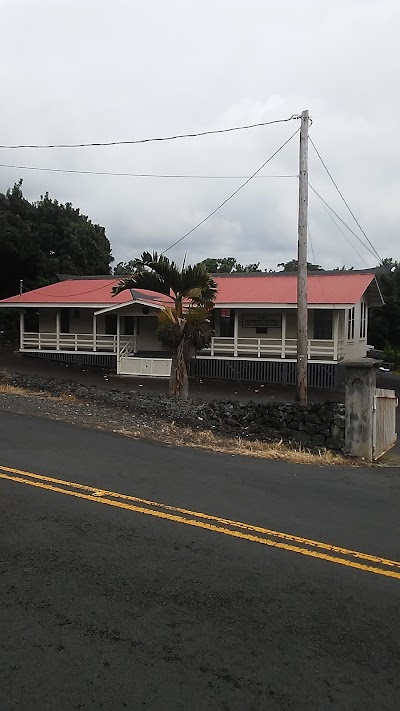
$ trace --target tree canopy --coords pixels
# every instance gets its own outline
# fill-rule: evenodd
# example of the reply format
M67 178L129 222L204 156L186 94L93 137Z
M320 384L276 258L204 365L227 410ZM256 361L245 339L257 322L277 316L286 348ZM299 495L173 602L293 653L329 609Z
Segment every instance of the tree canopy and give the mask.
M298 260L294 259L285 263L280 263L276 266L282 267L282 271L289 272L297 272L298 266ZM320 265L316 265L307 261L307 271L323 271L323 269Z
M226 257L224 258L208 258L202 261L209 273L246 273L263 272L260 268L260 262L243 265L239 263L235 257ZM277 266L282 268L281 271L290 272L297 272L298 260L294 259L285 263L279 263ZM321 266L308 262L307 267L309 271L321 271L324 269ZM124 268L128 265L122 264L116 266L118 267ZM114 270L117 273L122 274L128 272ZM274 270L267 270L271 272Z
M225 258L207 258L201 262L209 273L234 273L241 272L245 273L254 272L261 272L259 267L260 263L256 263L248 264L244 266L237 262L236 258L232 257L227 257Z
M5 193L0 193L0 298L5 298L18 293L21 278L26 289L39 287L54 282L58 273L77 275L109 274L112 257L110 243L106 236L104 228L94 223L70 203L62 204L55 199L51 199L47 193L37 202L31 202L23 196L21 180Z
M396 261L391 258L383 259L383 265L386 269L378 275L378 279L385 303L383 307L372 309L369 316L369 321L368 336L369 342L377 348L382 349L389 344L400 349L400 262Z
M127 262L120 262L116 264L113 270L113 274L121 276L128 276L134 272L136 268L137 264L136 260L131 260Z

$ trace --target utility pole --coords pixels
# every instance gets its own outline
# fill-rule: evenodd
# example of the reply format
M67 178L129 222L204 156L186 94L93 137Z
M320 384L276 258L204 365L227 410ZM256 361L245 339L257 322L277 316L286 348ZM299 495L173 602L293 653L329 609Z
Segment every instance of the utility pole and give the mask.
M307 404L307 374L308 352L308 325L307 302L307 239L308 217L308 141L309 115L307 109L301 113L299 164L299 201L298 224L298 263L297 286L297 357L296 380L296 401L303 405Z

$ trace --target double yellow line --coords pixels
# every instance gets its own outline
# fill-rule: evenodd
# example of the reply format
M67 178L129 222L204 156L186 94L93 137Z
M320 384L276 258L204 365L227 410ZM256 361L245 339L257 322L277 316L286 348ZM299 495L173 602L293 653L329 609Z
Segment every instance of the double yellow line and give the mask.
M199 528L261 544L310 557L388 577L400 579L400 561L395 561L287 533L190 510L82 484L54 478L0 465L0 478L6 480L35 487L94 502Z

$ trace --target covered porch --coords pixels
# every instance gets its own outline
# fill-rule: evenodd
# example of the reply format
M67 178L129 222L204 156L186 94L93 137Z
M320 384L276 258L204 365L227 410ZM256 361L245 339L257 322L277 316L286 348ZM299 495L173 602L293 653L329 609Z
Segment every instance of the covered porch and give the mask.
M214 335L210 347L201 353L201 357L218 358L231 358L277 360L295 360L297 356L297 308L288 306L284 308L226 308L214 309ZM312 362L337 362L344 358L347 345L345 338L346 309L330 308L308 308L308 360Z
M122 313L116 309L70 308L47 308L36 311L28 310L20 312L20 351L27 353L37 352L58 353L104 354L118 356L128 356L139 352L155 352L164 350L156 337L157 319L157 309L146 306L128 304Z
M34 321L20 312L20 352L108 354L120 358L137 357L170 357L156 336L158 309L143 303L134 303L97 310L86 308L47 308L36 311L37 321L34 329L24 327ZM249 308L216 308L210 316L214 333L210 346L199 354L203 358L233 358L253 360L295 360L297 356L297 309L288 307L283 309ZM347 356L350 349L365 350L366 334L364 329L363 338L357 339L355 333L348 333L349 310L336 308L309 309L308 322L308 361L313 362L335 363Z

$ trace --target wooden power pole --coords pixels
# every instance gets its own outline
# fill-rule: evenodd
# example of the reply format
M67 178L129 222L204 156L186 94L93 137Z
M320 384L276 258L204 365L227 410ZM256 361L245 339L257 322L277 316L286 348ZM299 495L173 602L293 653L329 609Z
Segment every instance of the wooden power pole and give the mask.
M308 353L308 325L307 302L307 240L308 218L308 141L309 115L306 109L301 115L299 166L299 201L298 224L298 265L297 288L297 358L296 381L296 401L303 405L307 403L307 375Z

